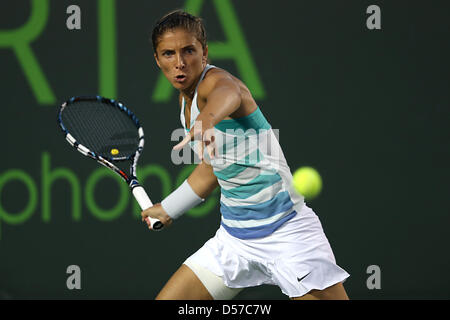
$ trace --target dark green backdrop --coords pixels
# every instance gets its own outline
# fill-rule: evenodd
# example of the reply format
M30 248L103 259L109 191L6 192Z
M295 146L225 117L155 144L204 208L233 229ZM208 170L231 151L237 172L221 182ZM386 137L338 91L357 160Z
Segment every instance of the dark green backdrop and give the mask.
M306 165L315 167L322 176L324 187L319 197L308 203L319 216L339 264L352 275L344 284L350 297L355 299L448 298L450 281L448 180L449 176L449 44L448 1L265 1L207 0L201 1L45 0L27 1L0 1L0 91L1 95L0 132L2 139L0 177L0 298L126 298L153 298L181 262L215 233L220 221L217 193L209 201L211 207L186 215L162 233L149 232L135 215L133 199L111 177L103 176L97 165L69 148L56 124L57 105L69 97L82 94L100 94L122 100L140 117L146 132L146 144L140 171L147 173L143 183L154 201L160 201L183 177L183 167L172 164L170 157L172 131L180 126L175 93L157 89L160 74L153 60L149 36L154 21L169 10L186 6L198 11L205 20L209 35L212 63L242 77L252 89L262 110L274 128L280 129L280 142L292 170ZM237 297L244 299L286 299L277 287L264 286L245 290ZM381 30L368 30L366 9L371 3L381 7ZM68 30L66 8L74 3L81 8L81 30ZM81 267L81 290L68 290L66 269L70 264ZM369 290L366 285L369 265L378 265L381 270L381 290ZM26 30L16 31L30 22Z

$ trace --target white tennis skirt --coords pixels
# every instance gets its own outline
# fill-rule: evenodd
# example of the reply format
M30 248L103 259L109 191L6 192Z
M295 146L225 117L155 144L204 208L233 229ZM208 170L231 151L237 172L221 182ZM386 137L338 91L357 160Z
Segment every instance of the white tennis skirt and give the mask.
M264 284L277 285L283 293L290 297L299 297L314 289L322 290L337 283L342 282L349 277L348 273L337 265L331 248L318 217L306 204L300 204L296 216L289 220L273 233L267 237L243 240L232 236L221 226L214 237L209 240L196 252L186 260L184 264L195 263L205 268L221 278L226 286L232 288L239 288L252 287Z

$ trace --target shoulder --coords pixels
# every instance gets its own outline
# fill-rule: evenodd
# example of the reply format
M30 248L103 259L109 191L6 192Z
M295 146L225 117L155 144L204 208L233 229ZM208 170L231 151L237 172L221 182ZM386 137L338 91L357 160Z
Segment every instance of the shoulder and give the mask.
M227 87L231 89L235 89L239 92L239 84L236 78L233 77L230 73L225 70L215 67L207 71L204 78L200 84L198 89L198 93L201 97L206 98L213 90L222 86Z

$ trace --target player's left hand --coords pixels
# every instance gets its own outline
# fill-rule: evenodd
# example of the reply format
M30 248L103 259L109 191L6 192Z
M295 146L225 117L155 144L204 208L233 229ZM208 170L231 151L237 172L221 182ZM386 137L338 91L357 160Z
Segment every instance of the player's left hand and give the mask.
M199 148L198 153L199 158L202 162L204 153L204 147L206 147L208 154L211 160L217 155L216 152L217 152L215 140L214 127L206 125L200 121L196 121L189 132L183 140L179 143L173 147L173 150L179 150L183 148L187 144L191 141L199 141L198 148Z

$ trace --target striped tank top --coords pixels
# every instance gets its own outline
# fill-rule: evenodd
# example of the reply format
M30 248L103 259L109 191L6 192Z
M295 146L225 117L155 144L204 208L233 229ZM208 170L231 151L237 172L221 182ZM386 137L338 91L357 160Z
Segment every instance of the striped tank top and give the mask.
M215 141L218 154L211 160L205 151L204 157L210 162L221 189L220 205L221 219L221 224L230 235L242 239L252 239L268 236L290 219L294 217L305 201L303 197L294 190L292 183L292 175L282 151L274 131L258 107L253 113L241 118L223 120L215 126ZM202 74L196 88L191 106L191 116L189 128L192 128L197 117L200 112L197 103L197 89L207 71L215 66L207 65ZM187 135L188 132L185 123L185 102L183 97L180 119ZM191 142L191 147L196 153L195 143Z

